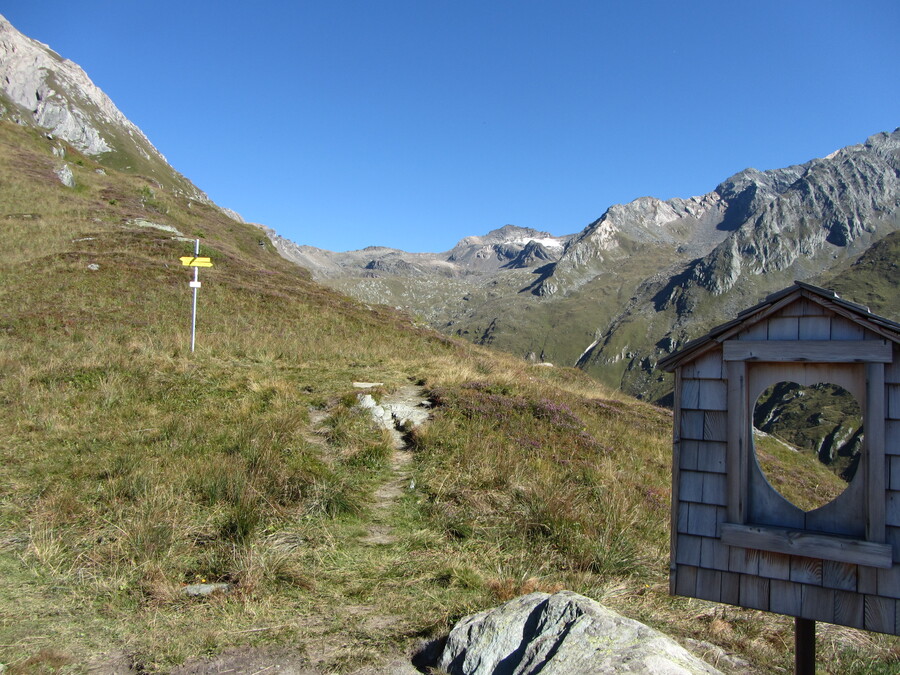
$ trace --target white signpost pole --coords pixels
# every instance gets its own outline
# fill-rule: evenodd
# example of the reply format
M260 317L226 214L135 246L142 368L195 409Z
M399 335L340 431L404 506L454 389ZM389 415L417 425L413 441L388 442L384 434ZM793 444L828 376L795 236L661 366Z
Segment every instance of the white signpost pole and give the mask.
M189 286L193 289L192 317L191 326L191 353L195 351L198 290L201 285L198 278L199 272L199 267L212 267L213 263L209 257L200 257L200 240L196 238L194 256L182 256L180 259L184 266L189 266L194 268L194 280L189 282Z
M199 290L200 284L198 280L199 271L199 267L194 266L194 278L193 283L190 284L193 289L192 318L191 335L191 352L195 352L196 321L198 290ZM196 238L195 245L195 258L199 257L200 247L200 240Z

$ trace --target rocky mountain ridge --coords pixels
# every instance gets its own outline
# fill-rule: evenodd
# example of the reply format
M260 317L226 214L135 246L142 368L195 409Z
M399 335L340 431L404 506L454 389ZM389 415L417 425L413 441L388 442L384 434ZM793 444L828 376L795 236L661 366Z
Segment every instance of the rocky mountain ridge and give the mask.
M822 283L849 269L858 256L900 225L900 132L875 134L864 142L802 164L764 171L748 168L726 179L709 193L685 199L660 200L649 196L609 207L601 217L576 234L559 237L507 225L484 236L467 237L446 254L411 254L393 249L372 248L344 254L317 251L312 261L309 247L291 256L287 242L276 243L285 255L308 268L321 280L368 302L379 302L407 309L442 330L524 355L540 354L553 363L578 366L632 393L655 396L665 388L653 371L657 359L744 306L796 279ZM887 304L900 314L900 298L894 296Z
M844 148L826 158L808 163L794 181L751 210L729 242L721 244L694 267L690 275L698 284L714 294L722 294L734 286L744 269L748 273L757 275L788 268L801 258L812 258L828 246L859 249L887 229L897 227L897 212L900 207L900 133L872 135L864 144ZM742 267L742 259L750 263Z
M731 232L709 252L675 269L665 278L649 277L637 289L632 302L608 322L603 338L580 361L587 370L603 370L617 357L631 353L628 373L623 373L622 385L630 391L659 392L652 382L654 361L712 325L726 319L769 292L801 279L827 286L835 276L852 273L852 263L878 241L900 228L900 130L871 136L865 143L841 149L825 158L771 172L744 171L719 185L715 192L729 201ZM620 336L642 332L655 338L655 343L633 351L634 342L625 343ZM896 289L885 305L893 317L900 313L900 294ZM866 304L867 296L849 298Z
M480 236L469 236L462 239L451 250L440 253L411 253L387 247L371 246L356 251L336 252L296 244L280 236L268 227L264 229L278 249L285 257L309 269L316 278L323 279L346 276L372 278L387 274L412 275L435 274L439 276L464 277L471 275L492 275L503 269L532 267L558 259L569 237L556 237L546 232L511 225L507 225Z

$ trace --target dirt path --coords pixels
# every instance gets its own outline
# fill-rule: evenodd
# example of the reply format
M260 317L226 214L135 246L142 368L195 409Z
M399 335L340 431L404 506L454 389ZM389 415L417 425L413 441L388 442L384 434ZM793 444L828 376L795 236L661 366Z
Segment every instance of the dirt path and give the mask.
M388 478L375 490L369 521L364 532L356 542L365 546L390 546L398 541L392 523L395 506L405 492L413 488L411 465L413 457L405 438L409 430L428 420L430 403L425 397L423 387L406 385L376 402L370 395L360 394L360 407L368 410L375 422L390 433L393 447ZM297 618L297 623L305 626L306 635L301 649L296 645L245 647L232 648L212 657L192 659L170 672L179 675L210 675L214 673L237 675L322 675L333 671L325 665L347 650L344 636L329 634L322 617ZM352 671L352 675L417 675L421 672L412 665L407 655L386 655L386 664L375 666L368 666ZM327 456L330 450L326 433L327 412L310 409L310 422L304 437L310 443L321 447ZM124 658L120 662L108 657L88 669L98 675L137 675ZM392 621L392 617L368 616L366 621ZM353 383L356 389L375 387L377 383Z
M361 540L364 544L377 545L385 545L395 543L397 539L389 522L392 508L406 490L414 488L409 467L412 457L405 438L405 433L427 420L429 415L428 409L430 405L421 386L406 385L383 399L379 405L370 406L363 396L361 403L372 412L373 419L390 432L392 440L393 451L390 462L392 476L375 491L371 522L367 528L367 533Z

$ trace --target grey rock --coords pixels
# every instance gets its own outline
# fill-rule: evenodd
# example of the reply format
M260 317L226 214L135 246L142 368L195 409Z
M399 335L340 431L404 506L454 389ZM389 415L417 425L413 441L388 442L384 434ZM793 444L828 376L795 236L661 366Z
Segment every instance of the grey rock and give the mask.
M246 223L243 217L237 212L231 209L223 207L219 207L221 212L233 220L240 223Z
M397 401L392 403L386 403L384 407L386 411L394 421L395 426L398 428L417 427L429 419L429 414L424 402L418 402Z
M358 407L368 412L376 423L380 426L386 429L393 428L390 415L383 406L379 405L370 394L357 394Z
M5 94L39 126L50 131L53 136L64 139L86 154L95 155L110 151L111 147L103 137L94 120L118 124L136 133L140 133L76 64L62 58L46 46L19 33L4 17L0 16L0 83ZM67 92L80 93L81 101L70 100Z
M231 591L232 585L227 583L223 583L203 583L187 585L182 590L183 593L189 596L203 596L210 595L217 592L226 593Z
M428 407L429 403L421 394L419 390L402 389L395 394L386 396L382 404L378 404L370 394L357 394L358 407L369 412L376 424L388 430L409 428L418 426L427 421L429 417Z
M65 164L56 170L56 174L62 184L70 188L75 186L74 176L71 169L68 164Z
M491 674L516 675L574 675L604 673L656 673L666 675L713 674L721 672L693 655L673 640L641 623L624 617L581 595L568 591L552 594L534 593L516 598L497 608L464 618L452 630L437 665L451 675L486 675Z
M181 232L172 226L163 224L156 223L142 219L135 219L129 222L136 226L146 228L151 228L174 234L177 236L183 236Z

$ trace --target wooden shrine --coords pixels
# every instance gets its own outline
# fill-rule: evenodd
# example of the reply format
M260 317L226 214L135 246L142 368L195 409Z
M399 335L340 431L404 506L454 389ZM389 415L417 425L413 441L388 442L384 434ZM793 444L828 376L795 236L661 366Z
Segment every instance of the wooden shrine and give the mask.
M891 634L900 634L900 325L878 316L823 289L797 282L659 362L660 367L675 374L670 590L674 594ZM760 468L754 449L752 416L758 396L771 385L785 380L807 386L829 382L844 388L859 402L865 432L857 471L843 493L814 511L802 511L773 488Z

